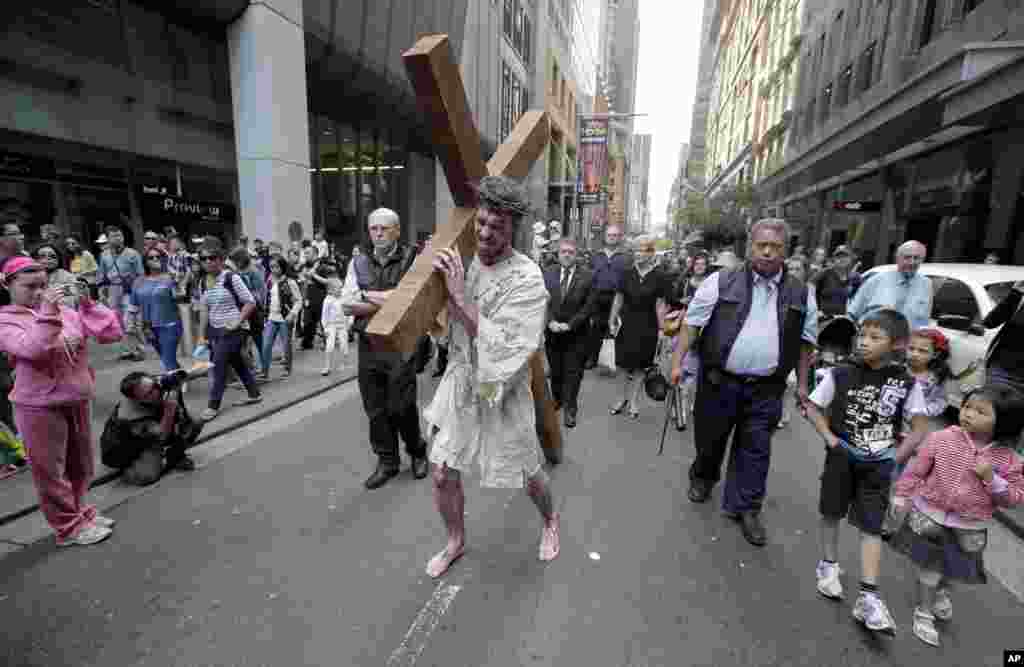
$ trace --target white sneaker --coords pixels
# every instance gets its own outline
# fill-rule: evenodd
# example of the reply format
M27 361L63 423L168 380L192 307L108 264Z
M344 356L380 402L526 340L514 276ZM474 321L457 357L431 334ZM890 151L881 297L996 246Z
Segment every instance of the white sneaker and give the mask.
M852 613L853 617L870 630L890 634L895 634L895 623L885 603L875 594L861 591L855 603Z
M81 528L77 533L70 537L63 540L58 539L56 544L60 547L75 546L86 546L95 544L102 541L112 534L111 528L102 527L94 523L89 523Z
M819 561L816 570L818 592L825 597L834 600L842 600L844 595L840 577L844 572L836 563L827 563L824 561Z
M331 370L330 368L325 368L321 370L321 374L322 376L326 376L330 374Z
M94 523L99 526L103 528L112 528L116 524L116 520L108 517L97 514L94 518Z
M953 613L952 603L949 590L945 588L938 588L935 593L935 599L931 611L935 618L942 621L948 621L952 619Z
M938 648L940 645L939 635L934 623L935 616L919 608L915 608L913 616L913 634L918 638L925 643Z

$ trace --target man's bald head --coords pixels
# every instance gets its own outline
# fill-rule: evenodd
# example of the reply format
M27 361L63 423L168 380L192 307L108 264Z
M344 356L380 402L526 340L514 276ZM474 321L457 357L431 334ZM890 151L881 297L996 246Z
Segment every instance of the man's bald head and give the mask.
M896 258L897 269L908 278L915 275L927 256L927 247L922 243L915 240L911 240L904 243L897 249Z

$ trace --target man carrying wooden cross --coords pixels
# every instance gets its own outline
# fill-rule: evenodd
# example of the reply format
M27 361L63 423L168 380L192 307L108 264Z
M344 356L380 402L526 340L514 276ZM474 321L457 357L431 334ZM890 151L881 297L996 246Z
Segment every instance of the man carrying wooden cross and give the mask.
M464 495L461 473L478 468L483 487L525 488L544 520L539 553L540 561L551 561L559 554L559 516L554 507L548 478L542 467L542 455L535 429L534 397L531 392L529 359L542 346L548 297L542 273L535 263L512 247L515 231L530 208L525 191L513 179L490 175L479 182L475 226L478 238L478 251L467 272L457 249L437 248L433 265L443 276L448 295L450 346L447 370L424 417L434 441L429 458L433 465L434 498L448 533L447 546L429 561L426 572L432 577L439 577L465 552Z

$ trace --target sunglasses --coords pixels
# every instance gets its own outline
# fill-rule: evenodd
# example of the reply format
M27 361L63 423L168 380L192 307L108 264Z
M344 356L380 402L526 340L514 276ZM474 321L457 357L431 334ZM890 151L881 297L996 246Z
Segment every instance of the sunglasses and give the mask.
M144 236L145 240L158 240L158 237L156 236Z
M215 260L220 259L220 257L216 255L200 255L199 258L202 261L211 261Z
M152 255L146 257L147 261L161 261L162 258L160 256Z

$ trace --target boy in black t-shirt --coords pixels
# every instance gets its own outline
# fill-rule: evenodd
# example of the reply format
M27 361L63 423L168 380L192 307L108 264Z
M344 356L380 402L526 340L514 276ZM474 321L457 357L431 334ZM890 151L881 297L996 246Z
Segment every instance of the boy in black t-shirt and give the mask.
M824 597L842 599L841 569L837 563L840 520L845 516L861 533L861 576L860 593L853 609L854 617L872 631L893 633L894 622L878 591L882 546L881 527L888 508L889 493L895 466L908 459L927 432L927 417L924 397L921 389L903 367L894 362L895 353L904 348L910 336L909 324L904 316L895 310L882 309L862 320L856 344L857 359L853 364L835 368L825 374L810 397L808 416L824 439L827 451L821 482L820 503L823 558L817 565L817 589ZM912 417L913 431L901 443L897 443L905 413Z

